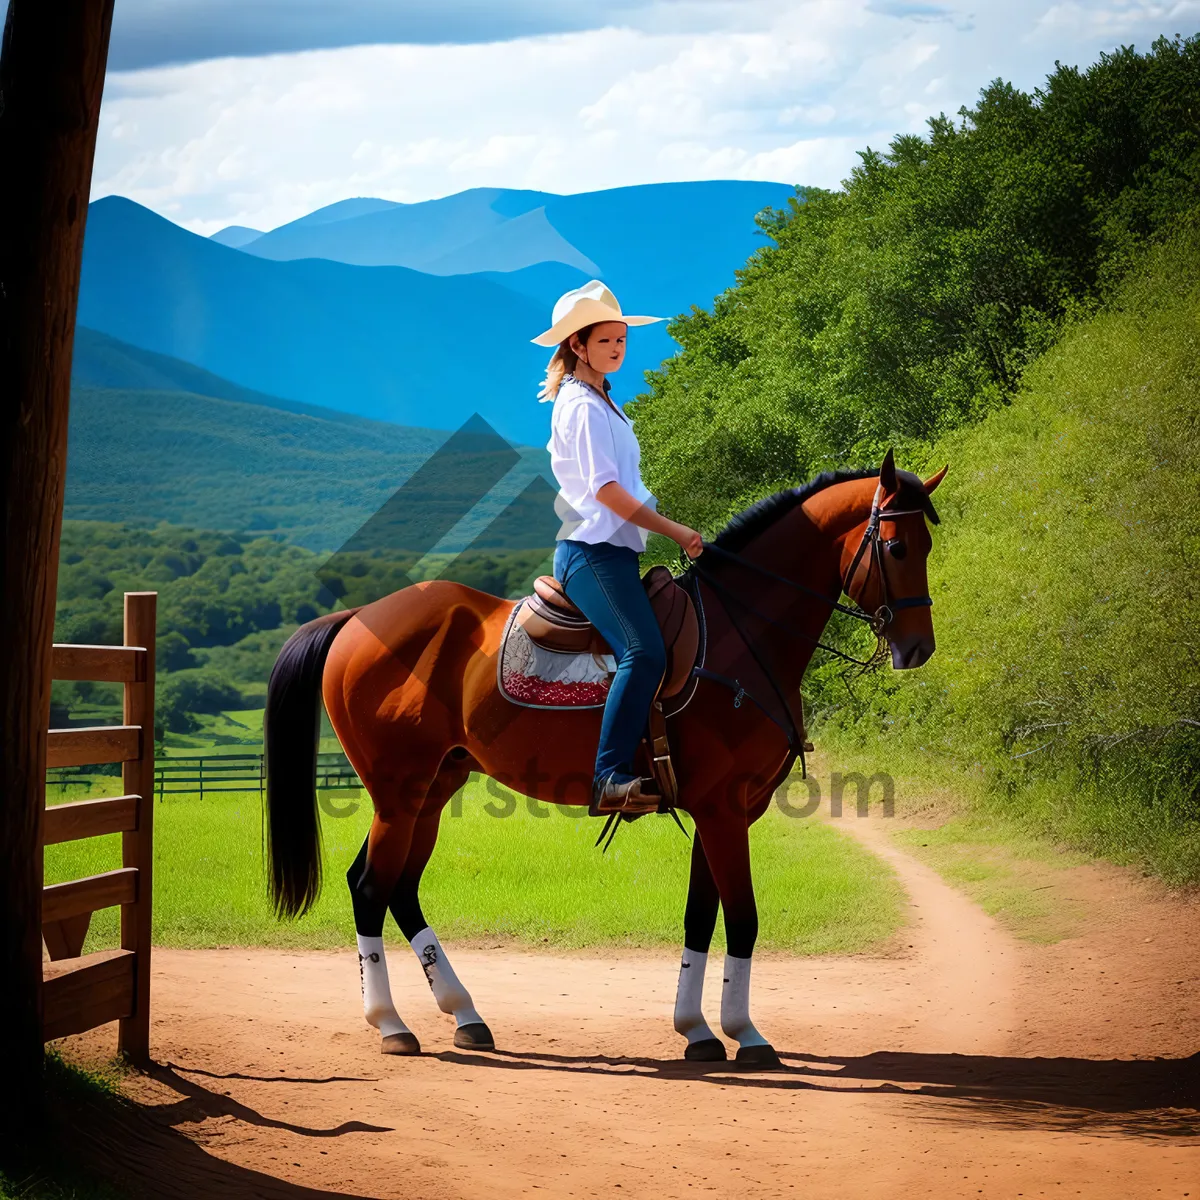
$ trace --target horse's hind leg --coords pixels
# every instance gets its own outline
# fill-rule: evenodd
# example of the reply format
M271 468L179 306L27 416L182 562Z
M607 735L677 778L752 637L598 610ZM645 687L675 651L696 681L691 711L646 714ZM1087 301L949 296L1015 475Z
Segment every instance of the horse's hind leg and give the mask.
M366 841L346 874L354 913L364 1012L367 1023L379 1030L382 1036L381 1051L388 1054L419 1054L420 1042L399 1016L392 998L382 934L389 890L388 871L380 859L403 862L408 846L393 848L388 841L403 842L401 831L392 832L385 827L383 833L376 838L375 852L371 853L371 836ZM379 819L377 815L371 829L374 835Z
M401 787L375 780L366 781L377 810L368 837L347 874L355 921L365 1018L382 1034L381 1052L391 1054L419 1054L419 1041L398 1015L392 1000L382 933L389 900L408 860L418 816L435 773L432 769L423 778L418 774L407 774Z
M390 910L402 932L409 941L423 969L440 1011L454 1016L456 1023L454 1044L460 1048L494 1049L494 1041L490 1030L475 1008L470 994L460 981L436 935L426 920L419 901L419 883L436 844L442 809L467 780L471 767L447 758L439 771L415 827L408 857L390 901Z

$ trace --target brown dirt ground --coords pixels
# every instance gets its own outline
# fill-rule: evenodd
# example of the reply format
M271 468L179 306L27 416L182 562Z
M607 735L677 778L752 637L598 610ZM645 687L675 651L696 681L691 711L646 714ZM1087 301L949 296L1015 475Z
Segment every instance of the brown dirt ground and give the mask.
M816 959L763 955L757 960L751 1010L784 1059L773 1072L684 1063L670 1022L678 960L670 953L553 954L500 948L450 948L457 968L496 1035L500 1050L485 1054L454 1050L452 1021L438 1013L412 956L395 950L391 970L396 1004L425 1047L420 1059L384 1057L361 1016L355 955L258 950L156 951L153 1044L158 1067L128 1079L126 1090L138 1103L121 1116L79 1113L73 1131L89 1155L137 1196L290 1198L591 1196L1020 1197L1200 1197L1200 904L1112 867L1071 867L1069 892L1091 915L1080 934L1048 947L1018 942L928 868L897 848L871 820L841 823L892 864L910 894L912 920L896 954ZM67 1055L84 1061L112 1054L113 1026L65 1041ZM711 968L705 1009L716 1025L719 977Z

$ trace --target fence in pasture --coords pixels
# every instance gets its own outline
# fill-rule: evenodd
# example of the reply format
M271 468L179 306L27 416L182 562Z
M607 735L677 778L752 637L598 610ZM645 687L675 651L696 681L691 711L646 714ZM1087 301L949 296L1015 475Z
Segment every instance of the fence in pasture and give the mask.
M265 786L264 754L255 753L160 757L156 760L154 789L160 800L166 795L197 794L201 799L207 793L263 791ZM361 782L343 752L319 753L317 760L316 785L319 790L335 790L360 789ZM47 772L47 783L65 790L73 784L88 785L104 777L74 768L63 768Z
M167 794L192 793L203 797L205 793L255 791L261 794L265 786L265 759L262 753L170 757L159 759L156 769L156 788L160 798ZM316 785L319 790L354 789L361 787L359 779L343 752L318 753L317 760Z
M122 868L43 888L42 935L53 963L43 969L43 1036L46 1041L119 1020L119 1049L135 1062L149 1062L154 760L155 627L157 592L130 592L124 596L124 646L53 645L52 678L123 683L123 724L48 731L47 767L52 770L98 764L121 763L123 796L47 806L43 816L42 846L120 832L122 836ZM120 905L120 950L81 955L93 912Z

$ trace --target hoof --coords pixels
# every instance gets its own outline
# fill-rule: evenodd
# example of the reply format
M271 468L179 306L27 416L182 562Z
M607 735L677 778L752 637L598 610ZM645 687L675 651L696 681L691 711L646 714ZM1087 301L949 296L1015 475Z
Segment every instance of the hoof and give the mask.
M696 1062L710 1062L725 1061L727 1057L726 1049L722 1040L712 1037L688 1045L685 1050L684 1055L685 1060Z
M481 1021L460 1026L456 1031L453 1040L455 1046L459 1048L479 1050L493 1050L495 1047L493 1035L487 1025Z
M779 1057L773 1047L768 1044L761 1044L742 1047L737 1051L736 1058L737 1063L775 1067L781 1065Z
M411 1031L384 1036L381 1045L381 1053L389 1055L419 1055L421 1051L420 1044L416 1036Z

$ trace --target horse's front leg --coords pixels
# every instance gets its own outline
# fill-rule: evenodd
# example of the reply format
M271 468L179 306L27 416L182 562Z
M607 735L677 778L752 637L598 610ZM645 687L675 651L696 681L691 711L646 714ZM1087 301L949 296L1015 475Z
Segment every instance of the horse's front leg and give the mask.
M724 913L727 947L724 968L721 1010L721 1027L724 1034L738 1042L737 1061L768 1065L779 1063L775 1051L753 1024L748 1011L752 954L758 931L758 918L751 874L747 817L742 813L734 813L726 817L697 818L697 834L703 845Z
M702 995L709 950L716 920L720 897L699 837L693 840L688 896L684 921L684 944L674 1014L674 1029L688 1039L684 1058L690 1061L724 1061L727 1057L724 1044L714 1034L702 1012Z

